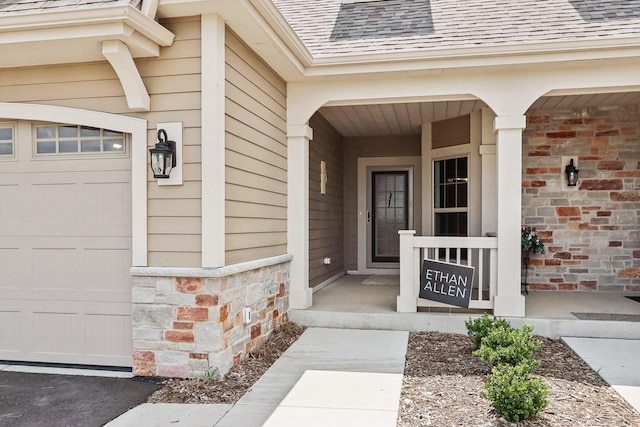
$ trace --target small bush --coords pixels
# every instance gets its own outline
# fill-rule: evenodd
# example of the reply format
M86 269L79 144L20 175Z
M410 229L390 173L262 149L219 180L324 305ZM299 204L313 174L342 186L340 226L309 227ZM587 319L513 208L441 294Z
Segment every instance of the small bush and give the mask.
M532 356L535 351L539 349L542 344L541 340L534 340L532 335L533 327L532 325L525 324L521 329L509 327L510 328L498 327L493 329L483 338L480 348L472 353L485 361L494 365L507 364L513 366L524 363L531 368L536 366L540 363L532 360Z
M485 313L481 317L474 319L468 319L465 323L468 335L475 344L476 349L480 348L483 338L492 330L499 327L506 328L511 328L511 325L506 320L497 318L496 316L491 317Z
M491 400L493 406L508 422L518 422L529 418L537 414L547 406L548 389L545 383L539 378L530 378L529 367L524 364L512 366L506 365L500 365L493 368L492 373L488 375L485 385L486 391L481 393L482 397Z

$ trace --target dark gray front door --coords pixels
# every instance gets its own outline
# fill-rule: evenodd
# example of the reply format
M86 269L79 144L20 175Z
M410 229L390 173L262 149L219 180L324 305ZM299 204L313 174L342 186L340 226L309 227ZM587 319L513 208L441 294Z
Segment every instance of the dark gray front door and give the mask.
M408 171L385 171L381 172L372 172L371 198L373 215L372 238L372 262L399 262L399 230L406 230L408 226Z

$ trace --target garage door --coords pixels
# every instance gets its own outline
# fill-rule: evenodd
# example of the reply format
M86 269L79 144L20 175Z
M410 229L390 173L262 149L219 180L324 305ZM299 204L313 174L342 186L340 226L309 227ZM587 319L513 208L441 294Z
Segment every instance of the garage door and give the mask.
M0 360L12 360L117 366L131 366L131 283L128 271L131 261L131 180L129 152L124 135L106 130L69 125L35 124L26 122L0 123Z

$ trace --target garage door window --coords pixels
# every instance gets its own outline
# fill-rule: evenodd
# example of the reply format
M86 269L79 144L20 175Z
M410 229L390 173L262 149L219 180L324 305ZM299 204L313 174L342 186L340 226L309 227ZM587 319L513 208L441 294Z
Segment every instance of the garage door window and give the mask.
M14 126L0 125L0 158L5 158L14 157Z
M62 155L90 153L96 154L103 153L115 154L120 153L125 154L125 149L124 136L121 132L117 132L104 129L83 126L67 125L39 125L35 127L36 141L36 155L54 155L58 154Z

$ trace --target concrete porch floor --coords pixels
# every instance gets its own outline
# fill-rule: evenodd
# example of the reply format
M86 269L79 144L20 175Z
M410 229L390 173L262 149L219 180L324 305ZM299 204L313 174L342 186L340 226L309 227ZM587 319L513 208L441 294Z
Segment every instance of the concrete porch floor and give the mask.
M399 285L364 285L360 283L371 276L365 275L346 275L313 294L313 306L306 310L290 309L289 314L292 321L307 326L355 329L370 329L466 333L464 322L471 316L480 315L481 311L463 311L456 309L433 309L421 308L418 313L396 313L396 298L399 293ZM580 320L571 313L629 314L640 316L640 304L624 296L640 296L639 294L623 293L540 291L530 291L526 297L526 318L509 318L512 324L519 326L526 322L534 325L536 334L554 338L563 336L630 339L640 339L640 322L603 320Z

